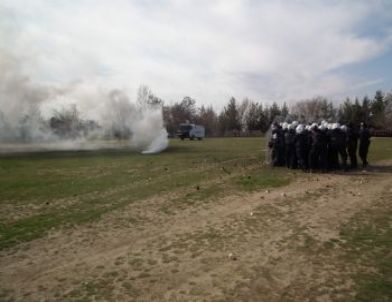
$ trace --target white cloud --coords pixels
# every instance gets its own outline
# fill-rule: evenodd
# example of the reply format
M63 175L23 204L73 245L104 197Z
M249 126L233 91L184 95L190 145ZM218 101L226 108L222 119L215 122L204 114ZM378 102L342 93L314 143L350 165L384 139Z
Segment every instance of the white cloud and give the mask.
M127 87L134 92L140 84L148 84L156 94L167 100L178 100L185 95L190 95L202 103L212 103L219 107L232 95L241 98L247 96L260 100L290 100L322 94L329 96L344 94L348 86L373 81L340 74L333 71L346 65L366 61L383 53L391 43L390 37L386 39L360 35L360 24L373 14L382 14L387 2L351 1L257 1L253 0L185 1L175 0L163 1L90 0L74 1L38 1L6 0L4 5L16 21L20 32L13 42L14 51L31 58L26 70L33 79L63 82L84 79L116 87Z

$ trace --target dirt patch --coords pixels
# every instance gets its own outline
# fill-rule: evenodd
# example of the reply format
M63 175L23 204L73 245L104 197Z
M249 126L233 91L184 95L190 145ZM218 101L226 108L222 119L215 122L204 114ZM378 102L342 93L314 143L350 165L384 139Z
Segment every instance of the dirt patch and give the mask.
M183 207L174 202L176 194L160 196L132 204L104 216L100 221L50 233L45 237L1 252L0 273L1 295L19 301L41 301L90 299L98 301L140 300L175 301L193 300L224 301L331 301L348 300L355 296L355 286L350 276L351 268L347 268L338 260L339 246L333 243L339 241L339 228L359 211L369 208L381 197L380 192L392 183L392 174L374 171L341 175L313 174L301 174L295 182L283 188L249 193L234 193L227 197L195 202ZM162 212L162 205L169 210Z

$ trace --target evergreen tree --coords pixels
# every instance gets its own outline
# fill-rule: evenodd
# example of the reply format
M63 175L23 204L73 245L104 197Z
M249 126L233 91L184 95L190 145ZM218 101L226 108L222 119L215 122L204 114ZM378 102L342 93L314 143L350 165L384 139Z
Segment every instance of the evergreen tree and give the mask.
M368 97L366 96L365 96L362 101L361 109L362 115L362 122L369 123L370 115L370 101Z
M225 133L230 132L236 132L240 131L241 127L241 125L239 119L239 115L237 106L236 101L234 97L232 97L229 101L227 106L225 106L221 113L219 115L218 120L218 124L219 132L224 135Z
M387 93L384 99L385 104L385 126L387 129L392 130L392 93Z
M275 101L270 108L269 113L269 124L273 123L275 120L275 118L281 115L281 111L279 107Z
M352 106L352 114L350 122L354 123L355 125L359 125L360 123L363 119L362 109L358 98L355 98L355 101L353 105Z
M225 107L225 113L227 120L227 126L226 130L232 131L234 130L238 130L238 132L241 128L240 122L239 119L239 114L235 98L233 96L230 100L228 105L226 109Z
M376 93L374 98L371 104L371 115L372 113L371 120L371 125L376 128L381 128L385 126L385 112L384 94L379 89Z
M285 101L283 105L282 106L281 111L281 115L284 119L285 118L288 116L289 112L289 110Z
M220 135L224 135L226 131L228 126L227 125L227 117L225 113L225 110L222 110L218 117L218 132Z
M350 122L352 119L353 114L352 107L352 103L350 99L351 98L346 98L346 99L342 105L340 106L339 113L339 122L342 123L346 124Z
M249 105L248 109L246 122L247 124L247 129L251 131L256 130L261 130L260 127L260 119L262 112L262 106L257 103L253 102L252 101Z
M265 109L261 103L259 106L258 128L258 129L262 131L263 133L269 130L269 124L268 113L269 111L267 106Z

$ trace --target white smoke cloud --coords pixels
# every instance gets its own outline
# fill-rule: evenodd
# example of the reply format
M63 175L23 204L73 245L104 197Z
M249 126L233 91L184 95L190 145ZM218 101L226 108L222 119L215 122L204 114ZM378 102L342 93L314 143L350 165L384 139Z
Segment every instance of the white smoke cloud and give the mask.
M52 64L42 64L42 59L48 56L50 61L50 52L34 48L34 40L43 29L34 25L23 28L13 19L15 11L6 5L0 4L0 151L14 150L16 146L9 143L22 142L30 144L19 144L17 150L64 149L91 149L116 145L103 143L104 139L123 138L129 139L128 145L136 150L154 153L164 150L168 144L167 134L163 124L162 108L160 104L152 105L148 103L151 92L144 87L144 93L131 98L128 88L112 89L118 85L99 80L96 76L96 64L85 56L72 53L72 45L66 44L67 39L58 36L56 41L67 48L70 55L78 58L78 67L63 61L60 65ZM57 71L61 81L43 81L41 76L49 70L52 74ZM40 7L43 3L36 1L32 8ZM72 69L76 72L70 77Z
M95 140L122 136L130 139L129 145L136 150L144 150L149 153L156 153L165 149L168 145L167 133L163 123L162 109L160 104L152 105L147 104L148 99L139 99L132 103L130 99L125 92L121 90L105 89L87 82L80 82L62 86L37 85L21 73L22 67L16 58L2 50L0 54L0 113L0 142L30 142L33 146L23 145L27 151L36 148L36 143L47 143L43 149L92 149L102 147ZM63 124L56 128L53 118L60 117L72 118ZM55 130L64 129L63 134ZM52 142L57 142L56 146Z

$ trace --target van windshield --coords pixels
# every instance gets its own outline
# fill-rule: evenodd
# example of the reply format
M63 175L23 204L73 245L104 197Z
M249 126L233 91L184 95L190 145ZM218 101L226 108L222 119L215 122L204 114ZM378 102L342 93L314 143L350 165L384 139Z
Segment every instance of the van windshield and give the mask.
M181 124L180 129L182 132L190 131L192 128L192 126L190 125L182 125Z

